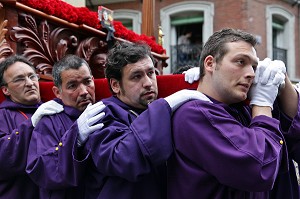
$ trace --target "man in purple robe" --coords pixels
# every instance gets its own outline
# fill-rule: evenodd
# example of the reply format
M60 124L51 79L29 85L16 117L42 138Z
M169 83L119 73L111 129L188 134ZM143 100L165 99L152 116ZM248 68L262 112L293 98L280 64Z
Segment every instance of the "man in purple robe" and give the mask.
M103 128L91 134L85 146L87 151L91 151L92 165L87 169L88 175L86 179L86 199L110 199L114 198L131 199L158 199L166 197L166 161L172 152L171 133L171 115L174 110L184 102L192 98L197 99L209 100L205 96L199 93L187 90L183 90L173 94L163 99L156 100L157 96L157 84L153 59L149 46L142 44L135 44L123 43L117 45L109 51L107 59L106 69L106 73L113 96L102 101L106 105L105 112L105 117L100 121L104 124Z
M101 123L93 125L94 123L103 117L104 113L100 113L105 107L102 102L94 104L95 100L95 88L93 78L89 67L85 60L74 55L68 55L55 64L52 71L54 83L53 91L56 97L55 101L63 106L64 111L57 114L43 117L35 127L33 131L29 147L26 171L34 182L39 186L39 197L42 199L48 198L59 199L82 199L84 194L83 179L85 166L89 156L89 151L84 151L83 147L90 133L102 127ZM73 123L79 127L76 132L72 130Z
M251 198L256 199L279 198L287 198L292 199L299 198L299 186L290 182L296 178L294 170L287 171L289 165L293 169L293 163L288 159L287 146L292 148L295 153L298 149L284 138L296 137L299 132L299 102L298 95L287 76L283 62L269 60L269 59L259 62L254 47L256 43L255 37L248 33L232 29L224 29L213 34L205 44L200 59L200 81L197 90L209 97L212 103L201 100L190 101L183 105L174 113L172 125L175 151L168 162L168 198L173 199L192 198L211 199L232 199ZM250 106L244 102L248 96L250 100ZM275 102L280 87L280 94ZM284 87L279 86L285 81Z
M17 55L13 55L0 63L0 79L1 89L6 98L0 105L0 190L0 198L16 198L31 199L38 198L38 189L37 187L28 176L25 171L27 157L28 147L33 128L33 123L37 123L42 116L48 114L52 114L61 111L60 107L52 101L47 103L47 105L52 105L51 109L42 108L43 111L35 113L37 108L41 105L39 87L38 76L35 72L35 68L25 57ZM32 118L33 113L35 114L35 118Z

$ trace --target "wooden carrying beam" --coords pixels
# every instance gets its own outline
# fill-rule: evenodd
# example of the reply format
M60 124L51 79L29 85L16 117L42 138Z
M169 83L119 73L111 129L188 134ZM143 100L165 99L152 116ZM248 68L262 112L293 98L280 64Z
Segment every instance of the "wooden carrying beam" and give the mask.
M50 81L52 78L52 68L55 63L67 54L74 54L85 59L91 67L94 78L103 78L107 51L108 51L108 45L106 41L106 32L97 29L84 24L79 24L72 23L58 17L50 15L25 5L15 0L0 0L0 61L13 54L19 54L24 55L27 59L33 63L36 68L37 73L40 74L42 81ZM165 55L151 52L157 61L155 65L158 74L162 74L163 68L167 66L166 61L169 58ZM130 42L122 38L115 38L120 42Z

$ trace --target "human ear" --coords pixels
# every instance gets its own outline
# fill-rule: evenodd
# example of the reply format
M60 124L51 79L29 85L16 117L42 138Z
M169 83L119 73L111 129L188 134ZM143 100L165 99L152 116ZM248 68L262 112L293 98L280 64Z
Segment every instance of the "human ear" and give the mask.
M8 88L6 86L2 86L1 89L4 95L9 96L10 96L10 92Z
M61 93L59 88L55 86L53 86L52 89L53 92L56 97L57 98L61 99Z
M214 57L212 55L208 55L204 60L204 67L206 71L211 71L209 72L213 71L214 65Z
M119 94L120 92L120 82L117 80L113 78L111 79L110 80L110 85L112 89L112 90L115 94Z

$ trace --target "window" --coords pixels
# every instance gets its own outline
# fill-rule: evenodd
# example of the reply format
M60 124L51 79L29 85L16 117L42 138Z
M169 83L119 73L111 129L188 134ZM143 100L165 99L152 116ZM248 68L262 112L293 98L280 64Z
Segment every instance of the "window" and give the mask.
M195 39L201 43L203 43L212 35L213 31L213 22L214 8L214 4L210 2L200 1L185 1L183 2L175 3L165 7L161 9L160 13L160 17L162 29L165 35L164 39L164 43L163 47L165 48L167 53L171 58L166 61L170 67L164 68L164 73L167 74L172 73L171 68L173 68L171 61L173 56L174 56L171 51L172 47L177 44L178 35L186 28L190 28L194 30L195 34L193 39Z
M295 26L294 22L296 17L291 13L280 6L276 5L268 5L266 8L266 15L267 29L266 27L267 32L266 37L267 35L267 56L274 59L280 59L286 63L287 70L291 78L295 78L296 75L295 70L295 46L294 42L295 36L294 34L295 30Z
M141 34L141 12L133 10L124 9L120 9L118 10L114 10L114 20L120 21L125 27L137 33L137 34Z
M285 46L285 37L284 33L285 27L284 29L285 24L285 20L280 18L280 16L274 15L273 14L272 21L272 34L273 52L273 57L271 58L281 60L288 66L287 59L287 49Z

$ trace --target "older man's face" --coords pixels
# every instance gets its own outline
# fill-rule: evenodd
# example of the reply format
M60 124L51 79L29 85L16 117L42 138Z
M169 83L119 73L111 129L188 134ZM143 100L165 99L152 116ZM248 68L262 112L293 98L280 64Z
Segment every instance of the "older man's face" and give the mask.
M89 103L94 103L95 101L95 87L94 83L93 78L88 68L84 63L78 70L74 69L70 69L66 70L61 73L62 84L61 89L57 88L58 87L53 87L53 91L56 96L62 100L64 104L75 108L83 112Z
M7 96L13 101L20 104L29 105L34 105L40 102L40 95L38 77L35 72L33 68L32 68L27 64L23 62L18 61L8 67L6 71L4 71L3 76L3 78L6 83L6 85L2 86L2 92Z

